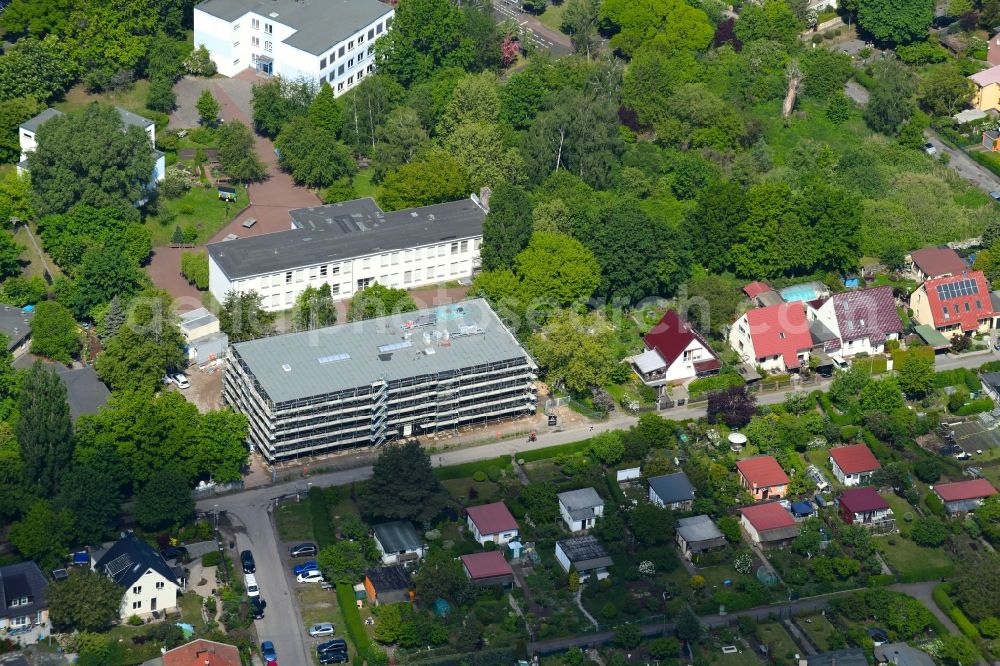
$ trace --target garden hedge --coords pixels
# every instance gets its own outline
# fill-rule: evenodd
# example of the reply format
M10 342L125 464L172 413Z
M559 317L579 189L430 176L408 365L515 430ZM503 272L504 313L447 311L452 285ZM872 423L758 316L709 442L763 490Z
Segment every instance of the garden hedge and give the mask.
M347 583L338 583L336 587L337 599L346 625L348 636L353 644L359 656L363 658L368 655L371 645L356 604L355 596L352 586Z
M310 506L310 515L314 536L319 548L334 545L336 541L336 532L325 492L321 487L313 486L309 491L308 495Z
M471 478L476 472L480 471L486 476L490 467L496 467L502 470L511 469L511 459L509 455L505 455L489 460L471 462L445 467L436 467L434 470L435 474L439 480L451 480L465 478Z
M954 622L961 632L969 638L978 641L981 637L979 631L975 626L967 617L961 609L957 607L949 596L952 586L950 583L944 583L935 587L932 591L932 598L941 610L945 612Z
M955 413L960 416L966 416L980 413L990 411L994 408L994 403L992 399L988 398L982 398L970 401L958 409Z

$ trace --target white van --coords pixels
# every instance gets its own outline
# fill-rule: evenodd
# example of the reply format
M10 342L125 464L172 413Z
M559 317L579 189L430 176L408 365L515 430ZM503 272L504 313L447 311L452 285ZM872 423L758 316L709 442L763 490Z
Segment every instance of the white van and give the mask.
M247 594L250 598L260 596L260 591L254 574L245 574L245 585Z

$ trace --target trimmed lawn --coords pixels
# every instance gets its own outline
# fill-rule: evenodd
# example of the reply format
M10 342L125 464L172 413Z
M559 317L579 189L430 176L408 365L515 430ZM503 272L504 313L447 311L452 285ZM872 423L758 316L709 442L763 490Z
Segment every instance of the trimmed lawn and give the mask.
M279 507L275 513L279 538L284 542L299 541L312 541L314 538L308 501L303 500L299 502L286 504Z
M178 600L182 619L182 621L193 625L197 634L202 634L205 630L205 624L202 619L201 610L204 598L192 591L190 591L179 596Z
M488 480L480 482L475 481L470 478L443 480L442 483L454 499L462 504L475 503L491 502L499 499L499 485ZM475 497L470 497L470 489L475 490Z
M768 647L770 656L779 664L790 664L795 662L794 655L801 653L799 648L782 625L777 622L770 622L758 625L757 632L759 640Z
M822 652L828 651L830 638L836 630L826 617L821 615L812 615L796 618L796 622L798 626L808 637L815 646Z
M557 32L561 32L561 27L562 17L565 10L566 4L565 0L559 4L550 3L543 14L537 17L542 24L551 29Z
M943 567L949 565L950 559L943 550L936 548L928 548L922 547L898 534L894 536L895 545L890 545L888 539L879 539L878 542L885 555L885 559L892 569L900 573L936 567Z
M374 174L374 169L370 167L361 170L353 177L353 186L359 197L371 197L378 202L381 191L381 186L372 182L372 178Z
M703 650L702 653L708 658L708 663L712 666L760 666L762 663L751 650L745 647L738 642L736 647L741 648L739 652L732 654L725 654L719 649Z
M228 205L218 199L217 189L213 187L194 186L182 197L178 199L161 198L159 205L161 209L176 214L175 218L164 223L158 218L150 218L146 223L152 234L154 247L169 244L176 225L183 229L193 225L198 232L196 244L205 243L236 216L249 202L245 186L237 186L237 201Z
M29 235L29 231L24 225L20 225L14 235L15 241L26 249L19 257L22 262L27 263L22 273L27 277L39 276L44 278L44 269L41 255L35 248ZM45 261L51 272L53 279L63 274L52 260L46 256ZM40 251L43 243L36 232L34 237Z
M54 105L56 109L65 112L77 110L93 102L98 102L117 106L148 118L151 112L146 108L145 103L149 84L148 80L141 79L136 81L130 89L119 92L110 92L95 94L87 92L83 84L79 84L70 89L66 94L64 100Z
M904 515L908 513L915 519L918 515L914 508L904 499L891 492L882 494L882 496L890 506L893 512L898 527L906 533L908 533L909 525L904 519Z

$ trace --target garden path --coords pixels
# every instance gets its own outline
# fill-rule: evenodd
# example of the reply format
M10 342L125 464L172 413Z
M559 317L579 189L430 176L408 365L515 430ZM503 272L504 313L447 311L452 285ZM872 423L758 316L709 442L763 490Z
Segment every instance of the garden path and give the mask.
M575 601L582 614L591 622L596 630L600 629L598 622L595 619L586 609L582 603L582 592L583 588L582 585L577 590L575 596Z

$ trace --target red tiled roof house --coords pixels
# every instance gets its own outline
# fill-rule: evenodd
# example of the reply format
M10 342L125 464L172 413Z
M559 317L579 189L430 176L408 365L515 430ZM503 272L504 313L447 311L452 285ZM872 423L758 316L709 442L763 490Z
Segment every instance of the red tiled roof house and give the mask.
M484 552L464 555L460 557L466 575L475 585L484 586L498 585L507 586L513 583L514 577L512 569L500 551Z
M789 512L778 502L767 503L740 508L740 525L746 535L753 544L765 547L778 547L786 545L799 535L799 526Z
M971 480L942 484L933 487L934 491L944 503L947 511L951 514L969 512L973 511L977 508L989 497L997 494L997 490L985 479L976 479Z
M241 666L239 650L234 646L204 639L197 639L191 642L168 651L163 654L162 659L164 666Z
M968 270L968 266L955 250L947 247L931 247L913 251L906 259L905 271L917 282L923 282L930 279L959 275Z
M970 271L956 276L937 278L926 281L910 295L910 307L914 314L913 319L917 324L930 326L948 337L958 334L969 335L976 332L986 332L992 328L995 314L990 298L990 288L982 271Z
M741 485L749 491L755 501L781 498L786 494L789 479L774 457L769 456L755 456L738 461L736 465Z
M785 372L806 366L813 343L802 302L794 302L749 310L730 327L729 342L745 363L762 366L767 372Z
M846 524L858 524L883 532L895 530L895 523L892 511L887 501L872 487L846 489L839 498L839 512L842 519Z
M854 486L868 484L874 471L880 469L881 465L866 445L861 444L834 448L830 449L830 460L834 476L844 485L849 487Z
M482 545L491 540L499 546L517 538L519 533L519 528L513 516L502 501L489 504L471 507L467 508L468 526L475 540Z
M721 367L721 363L706 341L689 323L685 321L674 311L668 310L659 322L643 338L647 351L632 358L632 365L644 383L648 386L659 387L672 382L681 382L695 377L716 373Z
M837 293L824 301L807 304L806 309L807 319L811 322L819 322L837 337L824 344L824 351L838 353L842 357L849 358L861 353L872 355L884 352L886 341L899 339L903 331L903 325L897 310L892 288L887 285L870 289Z

